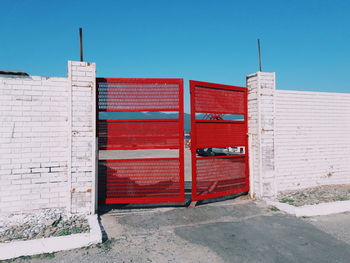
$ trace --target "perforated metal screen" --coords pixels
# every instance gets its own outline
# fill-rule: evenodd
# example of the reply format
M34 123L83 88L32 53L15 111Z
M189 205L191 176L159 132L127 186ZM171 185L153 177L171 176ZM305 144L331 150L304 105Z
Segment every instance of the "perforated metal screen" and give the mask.
M105 181L105 189L102 189L105 199L105 203L109 204L125 202L126 203L141 203L145 202L152 203L156 203L165 202L169 200L173 202L182 202L181 190L182 184L180 176L180 162L178 158L155 158L153 159L135 159L113 160L100 161L100 169L101 181Z
M111 150L144 149L152 149L179 148L180 144L179 137L179 119L139 119L137 120L100 120L98 128L99 138L99 148L102 150Z
M109 204L118 203L150 203L173 202L184 202L184 118L183 95L183 79L153 79L99 78L97 82L98 112L115 112L112 119L98 120L97 132L98 136L99 150L118 150L157 149L178 149L178 158L148 158L103 160L99 161L99 192L100 202ZM159 112L157 111L177 113L178 118L160 119L153 118L136 119L118 118L118 114L130 112Z
M191 143L192 165L192 200L200 200L228 195L243 192L248 192L249 188L248 153L247 118L247 88L210 83L195 81L190 81L191 101ZM243 121L240 117L235 120L225 120L223 116L227 114L236 115L243 115ZM214 117L207 119L195 119L198 114ZM239 149L245 150L239 153Z
M170 82L166 79L112 79L98 79L98 105L99 111L178 111L180 104L179 89L180 83L174 83Z

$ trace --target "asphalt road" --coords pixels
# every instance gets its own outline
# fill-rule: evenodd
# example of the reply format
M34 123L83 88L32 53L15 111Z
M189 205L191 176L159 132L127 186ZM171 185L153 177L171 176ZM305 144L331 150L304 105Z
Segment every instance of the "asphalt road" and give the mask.
M119 210L113 210L106 214L101 215L101 221L108 237L107 241L101 245L43 256L42 258L18 259L13 262L46 262L50 263L63 262L179 262L236 262L240 263L271 262L279 262L283 263L292 262L350 262L350 213L327 216L298 219L267 207L263 203L236 199L203 205L192 208L170 208Z

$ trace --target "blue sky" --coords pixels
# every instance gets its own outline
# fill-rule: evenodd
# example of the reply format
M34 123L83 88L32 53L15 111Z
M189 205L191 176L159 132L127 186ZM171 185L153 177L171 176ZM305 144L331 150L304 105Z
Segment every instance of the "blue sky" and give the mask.
M97 75L103 77L161 77L184 78L186 84L189 79L245 86L245 75L258 70L256 39L260 38L262 42L263 71L274 71L277 75L277 89L284 89L341 92L350 92L349 78L350 74L350 1L325 0L284 1L286 0L266 1L175 0L83 1L40 1L0 0L1 11L0 22L0 69L23 70L32 75L57 76L66 76L66 61L79 59L78 28L84 27L84 60L97 63Z

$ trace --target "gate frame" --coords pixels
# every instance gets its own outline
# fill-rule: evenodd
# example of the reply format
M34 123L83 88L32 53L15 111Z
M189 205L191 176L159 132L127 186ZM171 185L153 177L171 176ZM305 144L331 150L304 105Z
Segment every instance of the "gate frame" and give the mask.
M198 201L206 199L220 197L234 194L241 193L249 192L250 187L249 176L249 151L248 118L248 87L242 87L229 85L214 83L199 81L191 80L189 81L190 87L190 97L191 119L191 153L192 175L192 201ZM197 184L196 177L197 167L196 163L197 159L201 159L196 157L197 138L196 121L195 96L195 92L194 90L196 85L210 88L226 90L236 90L244 92L244 112L241 114L244 116L244 121L238 121L235 123L245 123L244 127L246 132L245 143L245 155L223 156L219 156L205 157L203 158L209 159L230 158L241 157L245 157L245 187L228 191L208 194L201 196L197 196ZM242 113L233 113L236 114L240 114Z

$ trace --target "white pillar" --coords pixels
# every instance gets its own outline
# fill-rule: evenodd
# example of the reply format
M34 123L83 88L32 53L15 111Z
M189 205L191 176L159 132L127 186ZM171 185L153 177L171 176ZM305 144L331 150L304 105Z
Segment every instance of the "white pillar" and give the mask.
M96 199L95 197L97 189L96 170L96 82L96 63L68 61L68 77L70 84L70 107L69 121L70 125L69 140L69 147L70 152L68 168L68 184L70 195L69 211L73 213L94 213L96 209Z
M250 163L250 192L252 196L259 198L268 198L276 196L275 168L275 147L274 143L275 117L275 100L274 96L275 92L275 73L257 72L246 77L246 81L248 89L248 123Z

